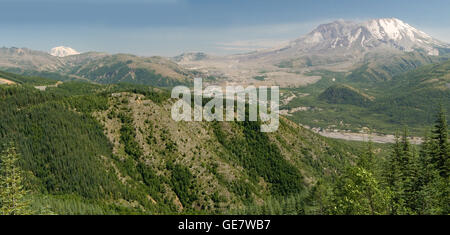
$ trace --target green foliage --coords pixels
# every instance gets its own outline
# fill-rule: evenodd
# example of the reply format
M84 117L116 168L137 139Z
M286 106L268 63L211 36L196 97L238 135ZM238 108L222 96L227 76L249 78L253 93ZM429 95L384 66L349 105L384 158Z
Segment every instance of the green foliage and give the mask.
M140 148L139 144L135 141L136 133L132 118L128 115L127 115L123 112L118 115L122 123L122 126L120 130L120 140L122 144L124 144L126 153L131 156L136 160L138 160L142 155L142 151Z
M18 166L19 155L16 153L16 149L13 147L8 147L5 151L1 153L0 160L0 215L24 215L32 213L29 207L29 201L25 197L28 192L24 188L24 183L23 174L22 170Z
M270 197L265 200L262 204L253 203L243 208L240 208L236 210L232 210L228 213L232 214L245 215L305 215L305 194L296 194L295 195L291 195L287 197Z
M17 117L17 126L12 128L17 135L13 137L20 144L24 159L24 169L33 171L44 186L41 190L57 193L77 193L86 197L95 198L114 192L117 186L114 177L107 173L101 165L100 156L111 156L111 149L110 144L104 135L101 126L92 117L82 114L78 114L65 109L63 105L56 103L50 103L25 110ZM30 121L29 117L33 117Z
M449 199L448 188L449 182L448 169L445 168L445 162L450 156L448 153L443 153L439 150L445 149L448 139L448 130L446 126L445 115L441 110L438 116L432 137L426 136L419 154L409 142L405 131L401 139L397 138L396 143L392 146L393 152L388 160L388 164L385 170L385 180L387 189L390 193L390 214L447 214L449 209L448 205ZM447 140L442 140L443 135ZM442 156L445 160L440 160Z
M74 78L73 76L67 75L57 72L42 71L30 70L27 69L25 70L21 68L5 68L5 71L8 72L13 73L17 76L26 76L24 83L29 83L32 85L50 85L55 84L56 81L64 81L81 80L78 78Z
M35 89L24 86L12 88L1 88L0 92L4 98L0 102L0 140L5 141L14 141L22 156L21 167L27 172L33 172L33 176L28 179L33 185L33 189L40 192L58 194L74 193L89 198L100 198L109 195L120 196L122 189L115 176L107 172L101 161L101 156L108 157L112 156L110 143L103 134L103 130L99 123L89 115L72 111L71 108L83 111L92 110L91 106L96 102L80 102L74 97L67 99L62 96L47 92L41 92Z
M55 215L53 214L62 215L105 215L128 214L132 214L143 213L139 211L122 205L114 204L107 204L99 200L87 200L77 195L72 194L60 195L51 195L48 194L44 195L32 195L31 200L30 206L34 212L33 214L42 215Z
M23 76L11 73L0 71L0 78L4 78L15 82L20 84L35 85L51 85L56 83L57 81L52 79L41 77L34 76L28 77Z
M367 150L361 154L360 158L358 160L357 165L365 169L367 169L374 170L375 166L375 155L373 147L373 143L370 139L367 145Z
M342 176L338 180L335 186L334 186L331 200L331 207L328 213L333 214L353 215L362 214L386 214L387 210L387 196L381 187L378 181L371 172L364 168L356 166L357 167L348 167Z
M160 200L162 198L158 195L162 192L163 189L162 186L163 188L162 182L163 184L164 179L161 179L161 177L157 175L153 169L140 162L139 162L137 166L137 170L138 172L141 176L144 183L148 188L148 190L153 197L155 197L156 200Z
M179 85L188 85L188 82L175 79L156 73L153 69L135 68L130 68L129 63L121 61L117 61L106 64L103 66L98 66L94 64L92 66L83 67L82 69L76 68L71 72L79 76L87 78L93 81L105 84L111 84L123 82L127 83L136 84L148 85L160 87L173 87Z
M269 182L271 191L274 195L287 195L300 192L303 188L303 180L299 171L285 160L277 146L269 141L269 137L264 133L260 132L260 122L255 122L245 121L238 124L243 130L243 138L227 138L218 123L214 123L214 132L219 141L224 147L228 149L229 153L238 160L247 171L250 176L256 181L261 177L267 182Z
M211 192L199 192L204 182L198 181L198 168L189 168L191 159L198 159L196 151L193 157L181 152L187 148L184 141L175 141L168 129L150 125L149 129L141 130L129 109L119 107L127 105L128 99L110 98L112 93L127 92L140 94L158 104L163 104L170 97L166 91L149 87L130 84L98 85L86 83L67 82L57 87L50 87L44 92L24 83L16 86L0 86L0 142L14 142L21 156L17 165L25 171L23 183L32 193L24 197L31 200L31 212L39 214L124 214L179 213L179 208L174 204L173 191L183 206L183 213L288 214L449 214L448 143L448 132L444 110L439 114L435 126L420 148L409 143L406 131L393 146L391 153L382 155L378 153L380 145L370 143L362 149L361 145L350 146L342 141L330 140L316 135L304 129L291 128L284 120L280 120L280 134L260 133L260 122L233 122L204 124L214 133L211 142L225 164L213 164L203 167L217 179L219 186ZM120 144L117 153L112 154L112 145L105 135L105 128L92 116L107 110L108 121L115 122L119 119ZM356 120L369 108L352 104L335 105L322 102L323 107L333 106L341 111L357 110L348 115ZM308 102L313 102L322 92L333 84L331 77L319 81ZM138 129L149 146L161 145L161 151L144 154L144 148L136 139ZM237 177L228 177L222 173L224 167L237 167L240 171ZM302 141L294 142L282 138L281 134L289 134ZM327 74L342 82L344 74ZM163 165L153 165L153 160L161 160Z
M356 82L361 82L365 83L370 82L379 82L388 81L392 79L397 75L413 70L423 65L432 63L436 63L443 60L443 58L429 56L422 52L409 52L404 54L384 57L384 55L376 54L370 54L366 55L367 61L365 64L353 70L347 77L348 80Z
M187 167L179 164L171 165L173 164L168 164L168 169L171 170L171 184L174 190L184 207L190 207L193 202L198 199L195 190L195 185L193 176Z
M68 81L58 85L57 87L47 87L46 92L51 92L49 93L67 96L68 96L91 95L103 90L106 87L100 85L87 82L77 81L78 82L72 81L73 82Z
M315 71L307 75L317 75L323 78L317 82L305 87L285 89L298 96L281 109L292 109L299 107L310 107L308 111L295 112L290 119L308 126L326 128L334 125L336 129L358 131L364 127L368 127L375 132L380 133L394 134L399 126L408 126L410 132L415 135L422 135L426 128L433 123L436 108L441 103L446 111L446 115L450 115L450 94L449 81L450 61L419 67L413 71L395 75L383 82L368 83L362 78L349 79L344 73L325 71ZM334 87L338 83L356 89L355 100L346 97L352 97L351 90L347 89L343 92L326 92L330 87ZM358 94L370 96L371 101L363 102Z
M439 161L441 154L447 160L450 154L440 151L448 142L448 131L444 112L440 111L432 135L426 136L419 152L416 147L409 142L406 128L401 137L396 136L396 142L392 145L390 154L384 161L374 161L375 156L372 143L368 144L366 152L362 153L354 166L348 166L334 179L323 179L318 181L310 192L308 199L309 211L313 213L325 214L391 214L395 215L402 214L448 214L450 198L449 193L449 181L448 170L442 165L443 161ZM442 140L442 136L445 136L446 140ZM377 171L381 168L382 172Z
M64 100L64 102L68 104L71 108L78 112L85 113L90 113L94 111L105 110L108 108L108 100L106 96L98 95L83 95L85 96L74 97L70 97Z
M371 101L369 97L352 87L345 85L339 84L341 85L334 85L328 88L322 93L320 94L319 99L325 100L327 102L333 104L351 104L359 106L367 106Z
M170 98L170 93L167 91L162 89L158 89L148 86L139 85L126 83L121 83L113 85L107 90L108 94L116 92L126 92L144 95L146 99L149 99L158 104L160 104L164 101Z
M438 114L435 126L433 132L433 139L436 143L436 149L432 152L431 159L431 164L435 165L438 170L440 175L444 177L448 177L450 170L450 145L448 139L448 127L444 110L441 105L441 108Z

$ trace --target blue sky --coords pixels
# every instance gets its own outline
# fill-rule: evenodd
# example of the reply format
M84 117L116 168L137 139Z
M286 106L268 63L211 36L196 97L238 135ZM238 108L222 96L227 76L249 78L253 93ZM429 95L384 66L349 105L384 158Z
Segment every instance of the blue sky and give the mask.
M386 17L396 17L421 30L443 41L450 42L450 0L440 0L417 1L409 0L314 0L220 0L107 0L0 0L1 11L0 18L0 46L15 46L47 51L52 47L62 45L72 47L80 52L93 51L102 51L112 53L130 53L147 56L156 55L171 56L190 51L202 51L214 54L225 54L238 53L261 48L271 47L296 38L307 33L320 24L338 19L357 20Z

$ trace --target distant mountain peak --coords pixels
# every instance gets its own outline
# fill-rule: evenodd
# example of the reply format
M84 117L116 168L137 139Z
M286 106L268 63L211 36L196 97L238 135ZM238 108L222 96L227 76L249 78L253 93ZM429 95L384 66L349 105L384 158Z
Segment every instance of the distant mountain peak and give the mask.
M439 55L439 48L447 48L450 46L435 39L423 32L396 18L379 18L361 22L338 20L331 23L321 25L305 36L294 41L291 46L295 46L306 49L319 50L342 48L365 50L381 47L392 47L402 51L424 50L429 55Z
M81 54L72 48L63 46L59 46L51 49L50 54L50 55L58 57L63 57L67 56Z

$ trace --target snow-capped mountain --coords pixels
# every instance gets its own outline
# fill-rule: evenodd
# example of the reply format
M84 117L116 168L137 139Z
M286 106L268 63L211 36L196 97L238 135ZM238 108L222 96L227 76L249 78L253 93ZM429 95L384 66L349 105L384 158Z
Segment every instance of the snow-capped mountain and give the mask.
M80 54L80 53L73 49L69 47L59 46L51 49L50 54L50 55L58 57L63 57L71 55L75 55Z
M261 75L261 71L265 71L266 81L286 82L290 85L296 86L307 80L296 77L296 74L304 74L316 70L324 70L340 72L345 72L355 80L362 81L386 81L401 73L414 69L419 66L444 60L450 55L450 45L440 41L396 18L382 18L359 22L340 20L320 25L309 33L301 37L276 48L264 49L243 54L238 54L226 56L212 56L199 60L174 60L188 68L197 69L219 76L227 77L234 82L240 82L246 79L256 83L254 78Z
M382 18L359 23L339 20L328 24L321 25L307 35L292 42L289 47L298 47L298 49L321 50L340 48L358 49L367 50L379 47L390 47L404 51L411 51L421 49L425 51L428 55L439 55L438 48L448 48L449 45L432 38L432 37L400 20L395 18Z
M340 20L325 24L320 25L308 34L290 42L287 46L260 51L255 52L239 57L240 61L251 60L260 60L260 63L278 63L281 61L292 60L308 57L308 59L316 60L316 64L331 64L348 61L353 63L364 58L367 53L392 54L397 54L405 52L417 51L429 56L436 56L440 55L440 51L450 51L450 45L433 38L425 33L396 18L382 18L361 22L357 22Z

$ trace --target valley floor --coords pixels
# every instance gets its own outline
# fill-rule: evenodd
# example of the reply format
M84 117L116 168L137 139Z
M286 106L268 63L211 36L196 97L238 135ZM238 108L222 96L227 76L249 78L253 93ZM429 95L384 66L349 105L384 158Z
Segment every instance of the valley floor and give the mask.
M353 141L359 141L366 142L370 140L373 142L378 143L395 143L395 136L393 135L373 134L363 133L359 133L347 132L335 130L331 131L323 130L317 130L313 129L314 132L321 135L322 136L335 139L339 139ZM421 144L423 140L419 137L412 137L411 139L410 137L410 142L414 144Z

